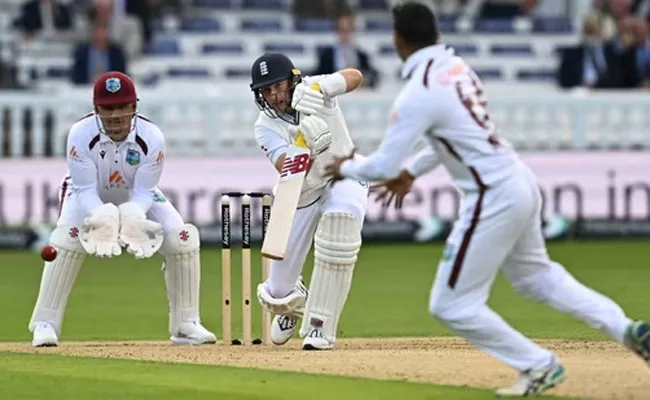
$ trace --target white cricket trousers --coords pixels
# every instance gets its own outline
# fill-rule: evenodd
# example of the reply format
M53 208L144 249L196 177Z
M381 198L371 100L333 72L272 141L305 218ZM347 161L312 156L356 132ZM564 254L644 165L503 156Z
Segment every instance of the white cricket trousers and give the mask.
M622 343L625 328L630 321L619 306L608 298L581 284L560 265L548 257L541 226L542 198L534 175L528 167L521 164L516 176L497 186L466 193L461 205L459 216L447 241L447 247L438 268L429 303L430 313L456 332L484 351L519 371L548 366L554 355L530 340L514 329L486 304L493 282L500 267L506 277L517 291L527 297L569 314L595 328L600 329L617 341Z
M295 215L289 239L289 243L284 260L269 260L269 278L267 284L268 289L271 295L276 298L284 297L294 290L296 283L302 273L304 263L313 243L314 235L323 214L333 212L343 212L352 214L362 229L367 209L368 193L369 189L368 185L349 179L345 179L332 184L327 185L322 196L312 204L298 209Z

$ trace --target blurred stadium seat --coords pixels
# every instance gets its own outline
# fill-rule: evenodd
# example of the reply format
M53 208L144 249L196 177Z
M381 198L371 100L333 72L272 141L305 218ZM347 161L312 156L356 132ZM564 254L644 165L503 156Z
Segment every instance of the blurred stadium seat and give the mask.
M290 0L190 0L188 9L173 23L164 18L153 22L155 35L143 56L130 62L129 72L141 85L143 110L147 109L147 102L169 103L166 112L156 111L172 126L183 125L173 117L182 118L190 114L177 111L178 98L184 98L185 105L238 104L239 115L235 110L226 126L220 117L212 115L196 129L209 136L214 130L226 135L225 126L237 127L235 138L250 127L256 114L248 87L250 63L264 51L279 51L290 55L299 69L308 74L316 66L318 49L334 42L334 21L327 19L293 19ZM580 110L589 110L587 115L592 115L592 108L571 105L569 110L546 109L546 98L559 99L554 81L558 62L558 49L577 43L580 34L571 17L534 17L528 20L477 20L469 22L454 15L439 15L443 41L449 44L473 66L489 88L488 99L498 98L515 93L529 98L510 102L496 101L495 118L502 120L513 141L521 148L529 148L531 143L541 146L566 146L580 126L589 126L591 119L577 115ZM355 6L357 31L356 41L380 68L381 82L373 95L375 109L355 109L348 112L355 125L356 136L370 148L382 136L386 110L402 83L398 73L401 63L393 47L392 26L386 0L357 0L350 3ZM52 104L60 102L59 96L70 94L75 100L69 101L82 113L87 110L90 99L86 89L78 89L86 95L77 98L68 81L73 43L35 40L20 46L15 55L22 80L53 93ZM0 51L16 40L16 33L9 30L5 19L0 18ZM3 104L20 104L25 94L0 93ZM19 0L0 4L0 9L16 12ZM57 116L56 135L65 130L66 117ZM646 121L644 112L639 112L631 127ZM536 140L526 141L521 135L538 131ZM528 103L531 108L524 111L507 108ZM533 116L537 123L534 129L525 125ZM199 152L222 147L199 147L192 150ZM542 134L542 129L552 129L544 135L555 135L551 140ZM221 113L220 109L211 106L210 114ZM158 100L153 93L166 93ZM535 112L536 102L540 102L540 112ZM165 132L174 137L174 128ZM164 106L157 103L156 110Z

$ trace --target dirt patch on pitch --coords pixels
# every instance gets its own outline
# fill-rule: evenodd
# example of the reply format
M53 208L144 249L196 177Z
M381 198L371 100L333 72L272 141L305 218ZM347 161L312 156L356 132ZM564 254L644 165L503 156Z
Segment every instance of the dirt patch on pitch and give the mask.
M102 342L64 343L58 348L33 349L26 343L0 343L0 351L49 353L106 358L118 358L200 364L226 365L363 377L491 388L510 384L517 375L509 368L478 351L464 340L452 338L340 339L335 350L327 352L307 352L300 350L300 341L296 340L282 347L270 346L253 346L239 347L219 345L196 347L178 347L165 342ZM540 340L539 342L557 353L567 369L569 378L564 384L554 390L552 394L598 399L648 399L650 391L650 372L645 364L630 352L614 343L597 341Z

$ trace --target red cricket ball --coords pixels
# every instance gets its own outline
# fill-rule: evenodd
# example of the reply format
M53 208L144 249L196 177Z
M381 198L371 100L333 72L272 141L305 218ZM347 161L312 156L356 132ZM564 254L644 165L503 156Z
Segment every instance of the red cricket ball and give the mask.
M41 256L43 260L47 262L51 262L54 261L57 256L57 251L56 247L50 244L44 246L41 251Z

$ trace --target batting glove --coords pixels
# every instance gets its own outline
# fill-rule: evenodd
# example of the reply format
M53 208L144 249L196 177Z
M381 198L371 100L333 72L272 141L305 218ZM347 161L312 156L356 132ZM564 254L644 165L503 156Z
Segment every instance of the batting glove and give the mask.
M308 148L312 151L312 154L317 155L321 154L329 149L332 141L331 133L329 128L324 120L316 116L307 116L302 118L297 129L302 133Z
M304 83L296 85L292 98L292 108L302 114L307 115L317 115L325 108L325 102L324 95L318 90L314 89Z

